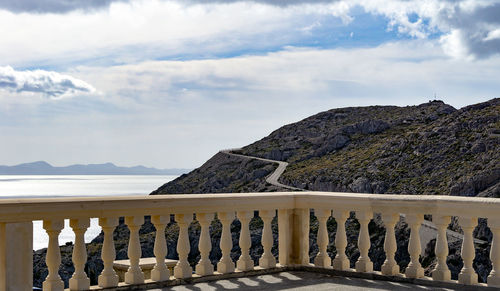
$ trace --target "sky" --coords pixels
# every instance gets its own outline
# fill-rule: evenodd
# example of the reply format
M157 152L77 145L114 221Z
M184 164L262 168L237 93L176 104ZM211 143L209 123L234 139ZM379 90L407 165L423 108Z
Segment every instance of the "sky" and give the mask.
M0 165L11 165L42 160L57 166L112 162L121 166L145 165L160 168L196 168L221 149L241 147L264 137L281 126L333 108L352 106L388 105L417 105L436 98L458 108L500 96L500 0L354 0L350 1L276 0L239 1L235 0L186 0L182 1L146 0L0 0Z

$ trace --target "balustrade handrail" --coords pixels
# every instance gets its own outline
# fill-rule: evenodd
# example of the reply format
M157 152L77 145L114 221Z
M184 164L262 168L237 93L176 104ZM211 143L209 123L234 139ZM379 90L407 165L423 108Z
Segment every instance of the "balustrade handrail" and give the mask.
M340 209L381 211L395 209L401 213L422 213L426 214L439 213L445 215L469 215L487 218L500 218L500 199L479 197L411 195L348 193L332 192L271 192L269 193L196 194L150 195L99 197L30 198L0 199L0 222L15 222L53 218L103 217L108 216L141 215L159 215L165 212L174 213L181 213L204 212L280 209L310 208L317 209L323 208Z

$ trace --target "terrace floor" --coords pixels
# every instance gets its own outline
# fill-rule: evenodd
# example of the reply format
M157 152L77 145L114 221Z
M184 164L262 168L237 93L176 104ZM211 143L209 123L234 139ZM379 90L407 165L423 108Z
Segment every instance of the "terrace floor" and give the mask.
M344 277L335 275L303 271L288 271L284 272L236 278L231 278L220 280L162 288L150 289L156 291L168 291L173 290L177 291L234 290L309 290L313 291L332 290L389 290L393 291L426 290L467 290L462 284L456 288L444 288L433 286L422 286L410 283L404 283L349 277Z

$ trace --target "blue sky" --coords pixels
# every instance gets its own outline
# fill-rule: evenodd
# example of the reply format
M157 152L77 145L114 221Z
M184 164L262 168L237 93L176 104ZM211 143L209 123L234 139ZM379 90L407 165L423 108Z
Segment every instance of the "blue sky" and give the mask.
M500 1L397 0L309 1L184 1L138 0L106 1L0 0L0 151L0 165L43 160L58 165L111 162L127 166L139 164L163 168L174 167L197 167L220 149L243 146L263 137L282 125L297 121L315 113L337 107L379 105L415 105L436 97L458 108L500 96Z

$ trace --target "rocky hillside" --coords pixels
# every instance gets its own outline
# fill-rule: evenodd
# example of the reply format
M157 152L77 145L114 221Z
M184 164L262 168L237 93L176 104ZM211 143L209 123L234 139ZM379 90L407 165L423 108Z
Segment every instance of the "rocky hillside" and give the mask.
M290 164L279 182L307 190L377 193L431 194L500 197L500 98L483 103L469 106L458 110L440 101L434 101L417 106L398 107L391 106L354 107L329 110L276 130L268 136L242 149L241 154L285 161ZM236 163L234 158L223 159L220 153L199 168L161 187L151 194L224 192L267 191L263 177L246 174L232 175L229 180L227 173L240 172L245 165ZM265 163L260 162L256 167L266 167ZM243 188L233 185L250 185Z
M396 118L371 120L351 125L339 126L332 138L327 139L348 140L342 147L335 143L336 147L325 153L322 145L311 145L314 154L306 155L300 150L291 153L290 159L294 161L287 170L282 179L283 183L314 190L377 193L478 196L500 197L500 98L489 102L471 106L455 111L443 104L435 102L411 108L405 108L407 113L401 119L401 111L396 109ZM271 151L266 153L258 143L245 148L247 152L256 152L261 155L271 155ZM384 108L372 108L377 112ZM330 111L330 116L339 114ZM309 145L308 141L302 142Z
M185 174L176 179L174 183L168 183L151 193L152 195L168 193L171 194L179 194L186 193L185 190L190 189L189 193L225 193L248 192L267 192L281 190L265 182L265 178L275 170L277 166L273 163L267 163L259 160L242 158L237 156L233 156L222 153L218 153L200 167L187 174Z

